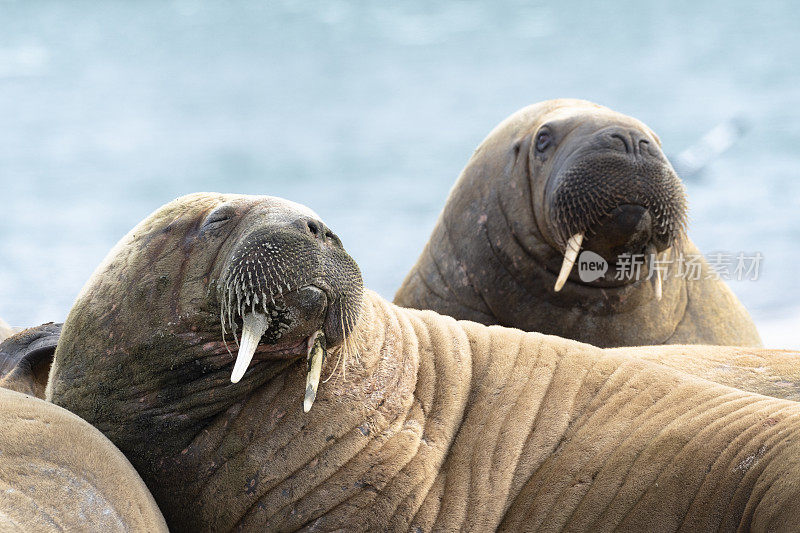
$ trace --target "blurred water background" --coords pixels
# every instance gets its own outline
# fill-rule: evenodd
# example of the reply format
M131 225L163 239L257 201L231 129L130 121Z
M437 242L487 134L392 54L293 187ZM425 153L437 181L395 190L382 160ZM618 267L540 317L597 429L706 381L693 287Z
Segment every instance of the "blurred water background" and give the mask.
M584 97L643 120L658 133L668 154L679 153L719 123L739 115L751 126L740 142L687 184L691 209L690 235L704 253L763 253L758 280L729 283L756 319L767 345L800 348L800 89L800 4L790 1L578 2L243 2L181 2L0 2L0 316L16 327L63 320L81 286L114 243L148 213L177 196L200 190L278 195L312 206L338 234L361 267L367 285L390 299L422 248L451 186L473 149L500 120L527 104L554 97Z

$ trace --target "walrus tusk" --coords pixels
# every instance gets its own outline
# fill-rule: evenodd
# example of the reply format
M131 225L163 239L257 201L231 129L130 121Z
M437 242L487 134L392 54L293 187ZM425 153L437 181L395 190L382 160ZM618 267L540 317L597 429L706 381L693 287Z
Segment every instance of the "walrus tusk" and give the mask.
M653 283L654 285L654 294L657 301L660 301L662 297L662 274L660 270L657 266L651 263L658 261L658 253L654 245L651 244L648 249L648 253L650 257L651 265L650 263L651 273L655 270L655 274Z
M238 383L245 373L249 366L261 337L268 327L268 317L260 313L245 313L243 316L243 326L239 349L234 367L231 376L231 383Z
M571 237L567 243L565 254L561 269L554 288L555 292L560 291L568 278L577 257L584 236L583 233L577 233Z
M655 291L655 298L660 301L662 297L662 275L660 270L656 270L656 274L654 283L655 285L654 289Z
M327 355L326 349L325 336L323 332L319 331L313 337L309 339L309 351L307 356L308 364L307 382L303 407L305 413L309 412L316 397L322 369L325 360Z

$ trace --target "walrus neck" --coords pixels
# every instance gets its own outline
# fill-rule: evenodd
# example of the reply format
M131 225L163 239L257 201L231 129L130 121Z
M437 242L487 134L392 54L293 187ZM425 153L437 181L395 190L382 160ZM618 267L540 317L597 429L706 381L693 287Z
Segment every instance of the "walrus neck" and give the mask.
M322 378L333 375L328 382L321 382L317 398L308 414L302 408L306 369L302 364L292 365L252 391L251 395L217 415L179 451L152 461L153 468L143 476L172 527L180 530L200 527L224 530L276 523L290 530L320 519L327 526L345 527L357 508L362 520L369 505L400 505L406 499L420 498L419 488L403 482L401 472L410 468L431 470L441 462L455 431L465 403L470 364L464 360L463 372L437 373L438 344L452 346L452 320L446 328L436 328L401 311L367 290L358 323L353 332L359 350L348 355L347 365L333 353L325 367ZM456 343L449 357L458 359L468 346L467 342ZM236 503L220 513L219 500ZM336 494L322 499L321 493ZM372 503L380 490L381 498ZM428 418L433 410L437 418Z
M422 255L405 280L395 299L398 305L421 309L432 309L444 314L489 325L495 324L562 336L601 346L616 346L636 344L662 344L671 337L683 316L687 303L686 284L675 276L664 279L662 301L654 299L651 280L643 280L631 285L607 289L584 286L569 282L559 294L552 291L556 275L544 268L545 258L553 253L533 221L526 219L521 207L511 207L495 194L490 194L481 206L467 212L446 206ZM630 326L632 313L636 314L637 332L632 332Z

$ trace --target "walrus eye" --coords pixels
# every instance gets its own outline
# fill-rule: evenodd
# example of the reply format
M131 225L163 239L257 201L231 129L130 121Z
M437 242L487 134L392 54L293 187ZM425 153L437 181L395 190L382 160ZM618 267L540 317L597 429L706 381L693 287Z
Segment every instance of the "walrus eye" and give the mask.
M542 152L546 150L550 146L552 139L551 134L547 131L542 131L537 135L536 142L536 147L537 151Z
M234 210L224 205L223 207L215 210L208 215L202 226L203 229L215 228L219 227L232 218L235 213Z

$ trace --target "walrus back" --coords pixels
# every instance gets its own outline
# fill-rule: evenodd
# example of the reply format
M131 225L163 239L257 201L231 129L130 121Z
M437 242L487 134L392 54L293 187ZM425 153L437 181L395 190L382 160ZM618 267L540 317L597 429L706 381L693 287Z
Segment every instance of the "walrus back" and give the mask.
M472 375L469 401L447 457L412 523L424 530L520 531L524 530L635 531L652 530L719 530L797 524L798 510L793 502L800 489L800 409L796 403L745 392L696 378L619 350L606 350L556 337L461 321L471 353ZM434 314L403 310L429 321L450 321ZM696 351L713 351L715 347L703 347ZM661 349L651 346L640 351Z

